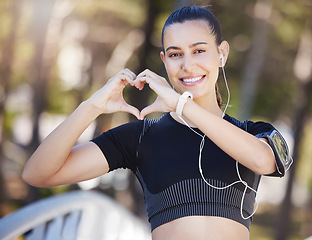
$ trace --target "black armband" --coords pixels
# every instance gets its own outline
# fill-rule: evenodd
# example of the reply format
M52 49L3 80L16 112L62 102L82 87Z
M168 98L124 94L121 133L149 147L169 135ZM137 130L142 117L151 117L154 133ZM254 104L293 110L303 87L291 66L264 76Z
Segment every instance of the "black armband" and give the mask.
M292 157L290 155L288 147L286 141L278 131L274 129L270 132L262 133L256 136L259 138L265 138L268 140L268 144L269 144L274 153L276 166L277 170L273 173L268 175L269 176L277 176L282 177L286 174L285 173L290 167L293 161Z

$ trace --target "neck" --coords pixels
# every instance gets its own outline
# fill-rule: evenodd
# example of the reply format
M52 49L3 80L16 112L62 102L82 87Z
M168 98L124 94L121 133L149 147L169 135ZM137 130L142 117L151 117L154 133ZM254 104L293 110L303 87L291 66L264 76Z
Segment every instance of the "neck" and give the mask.
M201 107L207 111L218 116L222 117L223 115L223 113L218 104L215 94L213 95L209 95L211 96L210 98L206 96L205 98L205 96L198 98L194 99L194 102L198 104Z

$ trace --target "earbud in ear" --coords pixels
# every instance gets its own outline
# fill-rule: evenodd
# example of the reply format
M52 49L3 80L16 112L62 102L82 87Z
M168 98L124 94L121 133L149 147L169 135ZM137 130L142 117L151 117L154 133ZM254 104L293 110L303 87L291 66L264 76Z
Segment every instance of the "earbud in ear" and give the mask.
M224 57L222 53L221 52L220 56L222 64L222 68L223 67L225 66Z

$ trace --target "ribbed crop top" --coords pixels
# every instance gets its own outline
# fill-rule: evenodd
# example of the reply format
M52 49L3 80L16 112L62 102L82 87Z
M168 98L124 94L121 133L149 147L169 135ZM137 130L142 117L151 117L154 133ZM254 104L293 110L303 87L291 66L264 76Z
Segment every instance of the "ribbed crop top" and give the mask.
M201 178L198 167L198 156L201 137L194 133L186 126L177 122L171 116L169 112L159 118L151 120L146 119L126 124L110 130L91 140L100 147L108 162L111 171L118 168L129 168L137 177L142 185L147 213L152 230L161 225L179 218L187 216L216 216L231 219L244 225L249 229L251 218L245 220L241 216L241 201L243 201L243 216L250 216L253 211L256 193L249 189L243 194L245 187L242 183L238 183L228 188L221 190L217 190L208 186ZM224 152L207 137L202 153L202 167L204 176L209 183L217 187L224 187L238 180L236 169L236 161ZM269 123L247 121L241 122L225 114L224 119L229 122L255 136L271 131L275 128ZM239 172L242 179L252 188L256 190L261 177L239 163ZM193 129L203 135L198 128Z

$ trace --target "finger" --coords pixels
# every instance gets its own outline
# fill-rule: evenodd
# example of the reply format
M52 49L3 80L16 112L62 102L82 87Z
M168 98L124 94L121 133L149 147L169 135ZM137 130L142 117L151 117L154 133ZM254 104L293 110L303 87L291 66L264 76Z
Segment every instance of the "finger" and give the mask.
M157 74L149 69L146 69L139 74L140 76L141 74L144 75L155 76L159 76Z
M124 69L127 74L134 80L135 80L137 76L136 75L135 73L130 70L131 69L125 68L127 69Z
M148 69L145 69L145 70L141 72L141 73L137 75L137 78L146 77L148 79L152 79L150 80L154 79L161 78L161 77L152 71Z
M134 86L134 79L131 77L127 75L123 75L122 79L125 83L125 85L130 84L132 86Z
M142 76L142 77L146 76L144 77L149 77L151 79L164 78L160 76L154 72L148 69L147 69L143 71L136 77L138 78Z
M143 71L139 74L138 74L137 78L141 77L146 76L149 74L149 70L147 69Z
M129 73L123 72L122 75L119 76L120 80L122 81L124 86L128 85L126 84L131 84L129 85L134 86L138 88L140 87L141 89L139 90L142 90L144 86L144 82L142 85L142 86L137 83L135 83L136 77L137 76ZM134 85L137 84L138 86Z
M115 79L113 79L111 83L112 83L114 87L112 88L119 91L120 91L128 84L133 84L133 80L127 75L122 74L118 76L117 75Z
M137 75L130 70L131 69L126 68L121 70L120 69L119 74L125 74L131 76L133 78L137 77L135 76Z
M140 90L141 90L143 89L146 82L146 77L140 76L142 77L137 77L133 82L134 86Z
M132 86L134 85L133 82L136 78L136 76L131 70L127 69L124 69L122 70L117 74L119 79L124 80L128 83L132 85Z

